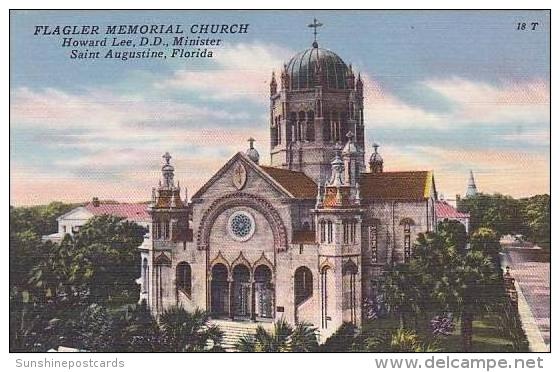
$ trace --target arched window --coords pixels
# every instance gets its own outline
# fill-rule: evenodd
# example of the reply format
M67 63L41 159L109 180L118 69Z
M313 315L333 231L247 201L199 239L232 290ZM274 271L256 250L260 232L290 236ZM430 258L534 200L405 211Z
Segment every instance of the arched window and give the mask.
M356 241L356 220L344 220L343 223L343 242L346 244L355 243Z
M321 243L324 243L326 240L326 222L325 220L321 220L319 224L320 224L320 239Z
M314 112L312 111L308 111L307 114L307 123L306 140L309 141L314 141L315 137L314 124Z
M333 225L332 221L328 221L327 224L327 241L328 243L332 243L333 241Z
M148 270L149 270L148 266L148 262L147 258L144 258L142 261L142 293L147 293L148 289Z
M313 292L313 277L311 272L309 268L303 266L296 269L294 277L295 299L296 305L299 305L312 296Z
M356 276L358 272L357 266L353 262L349 261L343 266L343 273L342 288L343 296L342 307L344 320L352 323L356 323L356 307L357 303L356 296Z
M186 262L180 262L176 268L176 281L177 289L181 291L190 297L192 288L191 275L191 269L190 265Z
M324 266L321 270L321 286L320 284L321 292L321 308L322 328L328 328L328 322L330 318L328 314L329 308L328 304L329 302L328 288L329 284L329 266Z
M404 261L407 262L409 261L412 253L411 248L411 225L414 225L414 221L412 219L408 218L403 218L400 223L403 227L403 233L404 241L403 245L404 249Z

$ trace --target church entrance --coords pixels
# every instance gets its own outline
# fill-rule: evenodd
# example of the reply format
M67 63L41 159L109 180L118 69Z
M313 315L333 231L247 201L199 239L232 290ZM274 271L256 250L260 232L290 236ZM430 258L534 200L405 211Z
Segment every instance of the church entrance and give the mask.
M248 267L242 264L238 264L233 270L233 312L235 317L245 318L249 318L251 314L251 294L250 271Z
M272 283L272 273L269 267L265 265L259 265L255 270L254 276L255 280L255 296L257 312L256 310L256 316L262 318L273 318L274 296L274 287Z
M212 269L211 292L211 313L215 316L227 316L229 313L229 300L228 296L229 294L228 271L225 265L221 264L216 264Z

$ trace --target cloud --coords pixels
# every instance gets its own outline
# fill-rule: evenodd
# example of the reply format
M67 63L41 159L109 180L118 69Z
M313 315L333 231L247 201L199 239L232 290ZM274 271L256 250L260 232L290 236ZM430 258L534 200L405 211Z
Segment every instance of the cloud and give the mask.
M196 190L236 152L246 147L246 138L250 135L257 139L257 147L264 160L269 150L267 118L268 106L268 86L271 72L281 66L284 58L293 52L271 45L254 43L237 45L221 50L208 65L199 70L189 64L191 70L181 67L170 75L145 74L134 81L135 91L120 90L116 87L91 88L77 93L52 88L38 89L23 87L12 90L10 111L13 128L26 134L25 138L13 135L11 183L12 187L12 202L28 204L47 202L51 200L78 201L96 196L124 201L146 200L160 176L161 155L165 150L172 153L177 179L192 192ZM550 144L550 133L548 129L550 99L547 84L539 80L516 82L487 83L459 78L426 80L412 83L411 89L427 90L447 105L445 112L410 103L366 73L364 79L367 132L376 134L376 129L404 131L415 127L438 134L447 145L454 138L458 143L440 147L425 138L407 143L381 142L387 170L434 169L440 189L451 193L464 190L468 168L474 169L482 192L500 191L518 196L547 191L549 174L547 154L524 152L507 148L491 149L489 141L474 149L466 149L469 138L451 137L457 127L483 133L494 126L511 127L512 132L491 132L491 140L511 143L512 147L522 143L541 146Z
M492 149L472 150L459 148L451 149L434 146L411 145L405 147L387 146L383 147L383 153L386 171L403 170L433 170L436 178L436 187L447 196L453 196L457 193L465 194L469 169L474 171L479 191L487 193L503 193L518 197L550 192L549 184L550 180L549 155L545 153L522 152L514 150L496 150Z
M439 93L454 104L453 118L458 120L462 123L476 122L481 123L505 123L520 122L529 124L546 122L550 120L549 111L550 99L548 83L543 80L536 80L517 82L504 82L498 85L494 85L484 82L477 82L456 78L441 80L431 80L424 82L427 87Z
M371 127L426 128L438 130L449 130L459 126L510 125L547 125L550 121L549 109L550 103L549 86L544 80L536 80L516 82L505 82L494 84L468 80L456 77L449 79L435 79L418 82L418 89L425 89L438 95L442 102L451 104L451 108L447 111L443 112L424 108L407 103L395 94L386 90L382 84L365 74L364 78L365 112L367 122Z
M193 91L198 91L205 99L222 100L249 100L253 102L264 103L269 99L269 85L272 71L281 67L284 57L294 54L286 49L272 45L264 45L259 43L247 44L240 43L230 48L224 48L217 53L213 61L215 65L209 69L202 70L182 69L176 70L172 77L153 83L157 89L167 89Z

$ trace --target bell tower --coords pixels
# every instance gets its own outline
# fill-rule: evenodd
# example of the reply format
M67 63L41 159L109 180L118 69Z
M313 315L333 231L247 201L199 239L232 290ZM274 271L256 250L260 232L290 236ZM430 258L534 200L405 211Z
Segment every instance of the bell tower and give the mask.
M323 25L315 20L309 27L314 28L314 41L311 47L295 55L281 68L279 85L273 72L270 84L270 142L272 166L303 172L317 183L323 183L331 176L331 161L334 156L337 143L344 143L346 133L353 132L355 140L356 158L360 173L365 171L364 154L363 85L360 76L356 79L351 65L347 65L338 55L331 51L320 47L317 41L317 28Z

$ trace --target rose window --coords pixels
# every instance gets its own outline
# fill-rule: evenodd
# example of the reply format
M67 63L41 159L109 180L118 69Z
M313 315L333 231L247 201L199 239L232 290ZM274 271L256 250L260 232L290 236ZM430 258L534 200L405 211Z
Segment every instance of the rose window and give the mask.
M245 241L251 238L254 232L255 226L254 220L252 216L246 212L240 211L231 215L229 219L228 228L230 235L236 240L241 241Z

